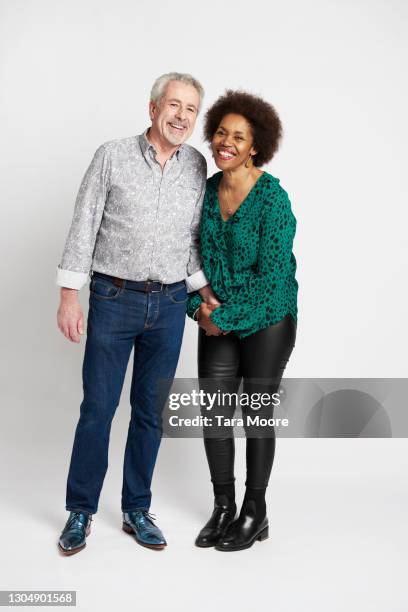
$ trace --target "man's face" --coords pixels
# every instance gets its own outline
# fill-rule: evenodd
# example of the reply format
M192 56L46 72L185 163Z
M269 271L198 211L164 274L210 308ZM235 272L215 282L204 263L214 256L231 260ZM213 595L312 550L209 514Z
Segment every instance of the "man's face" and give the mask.
M199 104L200 100L198 91L192 85L177 81L170 81L167 86L159 103L150 102L150 116L152 123L152 130L162 139L172 146L179 146L189 138L193 131L197 117Z

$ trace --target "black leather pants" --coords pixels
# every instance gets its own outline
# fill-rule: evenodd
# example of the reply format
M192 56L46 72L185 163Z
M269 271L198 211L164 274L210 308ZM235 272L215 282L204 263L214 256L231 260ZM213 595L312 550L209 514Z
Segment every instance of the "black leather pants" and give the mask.
M206 336L205 331L199 328L198 355L198 373L200 381L200 388L207 392L237 393L242 378L243 380L243 393L255 397L251 394L265 393L272 394L278 391L283 373L294 346L296 337L296 324L289 314L277 323L242 339L232 332L224 336ZM267 436L259 429L245 427L246 437L246 486L252 489L263 489L267 487L275 453L275 437L273 428L269 427ZM235 451L232 427L224 427L225 434L218 429L217 435L213 436L213 427L204 427L204 443L213 484L226 485L234 482L234 455ZM212 407L211 414L221 414L225 417L233 417L235 406L226 406L225 401ZM273 417L273 406L259 408L258 414L262 417ZM202 408L202 414L210 415Z

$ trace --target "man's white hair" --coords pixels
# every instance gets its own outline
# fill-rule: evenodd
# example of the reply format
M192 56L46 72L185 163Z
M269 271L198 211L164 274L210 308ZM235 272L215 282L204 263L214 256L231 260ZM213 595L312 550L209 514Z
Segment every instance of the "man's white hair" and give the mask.
M150 100L159 105L167 86L172 81L179 81L193 86L198 92L200 101L198 110L200 110L204 94L204 90L200 82L191 75L187 73L170 72L162 75L156 79L151 89Z

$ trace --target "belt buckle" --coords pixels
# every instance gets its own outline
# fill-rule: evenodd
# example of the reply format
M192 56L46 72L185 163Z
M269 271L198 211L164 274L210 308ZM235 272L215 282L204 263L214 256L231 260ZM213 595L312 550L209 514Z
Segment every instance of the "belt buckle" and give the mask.
M147 292L153 293L157 293L162 292L163 288L163 284L162 282L160 283L161 285L160 289L156 290L153 290L153 289L149 291L149 284L152 283L157 282L158 281L154 281L148 280L147 283Z
M117 277L112 277L113 281L114 284L119 287L122 288L122 287L124 283L124 279L121 279Z

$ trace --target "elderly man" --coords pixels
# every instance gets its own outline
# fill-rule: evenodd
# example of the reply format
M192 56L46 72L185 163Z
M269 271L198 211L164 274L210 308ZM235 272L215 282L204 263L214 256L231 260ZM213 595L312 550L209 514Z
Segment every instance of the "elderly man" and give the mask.
M153 85L149 108L151 127L139 136L109 141L98 148L80 186L71 227L57 272L57 283L61 288L61 300L57 316L59 329L71 342L79 342L84 326L78 293L91 274L87 335L83 367L83 397L73 447L67 483L66 509L71 513L58 541L62 554L73 554L84 548L97 507L108 463L108 449L111 423L119 401L130 354L134 347L134 360L130 399L131 413L124 460L122 498L123 530L134 535L140 544L159 549L166 547L166 540L149 513L151 498L150 486L161 437L161 412L163 405L163 387L159 389L159 380L172 380L176 370L184 329L187 292L199 290L205 301L212 305L217 302L200 267L198 244L199 225L206 180L206 161L198 151L185 143L193 131L202 100L203 90L199 82L189 74L172 73L160 76Z

